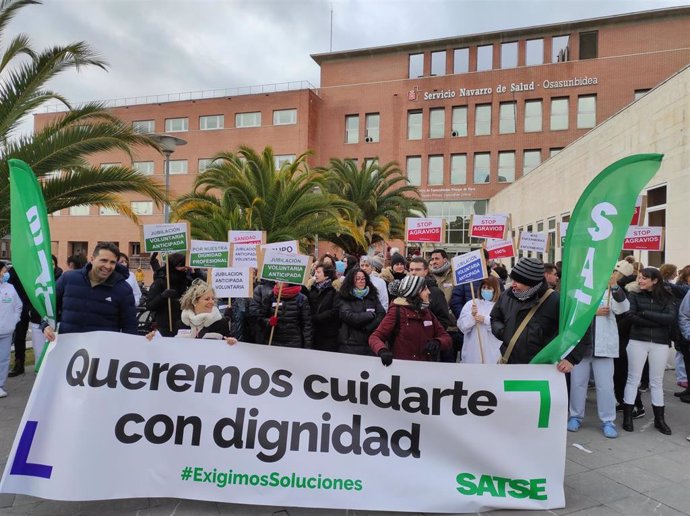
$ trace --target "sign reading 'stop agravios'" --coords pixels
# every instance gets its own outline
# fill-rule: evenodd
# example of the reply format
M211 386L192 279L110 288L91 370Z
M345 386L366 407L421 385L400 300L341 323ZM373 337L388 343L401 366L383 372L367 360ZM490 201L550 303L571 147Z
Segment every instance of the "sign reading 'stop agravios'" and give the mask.
M445 234L445 219L441 218L419 218L407 217L405 220L406 225L405 234L405 241L409 243L443 243Z

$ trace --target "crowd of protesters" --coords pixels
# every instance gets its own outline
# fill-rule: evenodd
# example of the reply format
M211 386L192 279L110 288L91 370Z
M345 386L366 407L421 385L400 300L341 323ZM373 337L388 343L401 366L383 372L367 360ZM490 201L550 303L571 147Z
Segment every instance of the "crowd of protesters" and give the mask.
M152 327L143 332L150 341L157 335L164 337L215 338L231 343L245 342L378 357L385 367L397 360L406 360L495 364L527 364L559 333L561 263L549 264L528 256L518 260L509 273L503 265L487 260L487 278L455 286L449 256L443 248L431 251L429 261L419 256L406 258L394 249L388 258L379 253L360 257L325 255L316 260L306 286L257 280L251 299L234 299L221 306L203 271L187 267L184 254L169 254L161 264L155 254L151 258L153 281L146 291L141 268L131 273L128 258L112 243L99 243L89 261L80 255L69 257L65 274L54 259L59 327L61 333L101 330L143 334L136 309L149 313ZM605 437L617 438L616 412L622 412L622 429L633 432L633 420L646 416L642 395L649 390L655 428L663 434L672 434L666 420L662 383L671 345L675 347L674 365L678 385L684 390L675 393L683 402L690 403L687 372L690 368L690 265L680 270L675 266L646 267L630 257L617 262L592 322L582 340L556 365L558 370L567 374L569 390L568 431L577 432L583 423L588 388L594 383L598 414ZM55 339L55 330L37 315L12 269L0 261L0 398L6 396L5 379L24 374L26 330L31 323L35 353L40 353L45 340ZM14 368L9 370L11 344L15 346Z

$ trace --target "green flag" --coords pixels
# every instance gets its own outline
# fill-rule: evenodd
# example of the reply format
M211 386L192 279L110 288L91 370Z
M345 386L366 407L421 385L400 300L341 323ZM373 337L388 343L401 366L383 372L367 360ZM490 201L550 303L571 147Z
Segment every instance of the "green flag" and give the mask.
M570 219L563 250L563 264L560 295L559 334L532 359L531 363L555 363L568 354L584 335L593 318L608 284L609 279L620 253L624 239L634 212L636 199L642 189L651 179L659 169L663 155L657 154L639 154L624 158L614 163L599 173L587 187L578 201Z
M48 318L55 327L56 306L55 283L51 249L51 240L44 199L41 188L32 169L21 160L9 159L10 177L11 241L12 263L32 305L42 318ZM36 357L38 370L42 357Z

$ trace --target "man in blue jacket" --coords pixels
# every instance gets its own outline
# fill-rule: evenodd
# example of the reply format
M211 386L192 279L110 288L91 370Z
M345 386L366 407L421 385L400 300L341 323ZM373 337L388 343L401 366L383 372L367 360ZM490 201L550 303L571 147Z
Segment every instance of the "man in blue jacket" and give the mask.
M129 274L129 269L118 263L119 249L113 242L101 242L95 248L90 262L82 269L65 272L56 283L56 298L60 333L78 333L94 331L107 331L137 334L137 320L133 292L126 280ZM46 338L51 341L55 340L55 330L45 322L41 326Z

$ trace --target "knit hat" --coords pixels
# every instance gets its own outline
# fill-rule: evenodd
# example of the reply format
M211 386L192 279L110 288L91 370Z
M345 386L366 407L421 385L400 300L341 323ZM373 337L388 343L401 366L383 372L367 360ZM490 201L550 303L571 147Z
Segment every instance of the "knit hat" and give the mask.
M383 265L383 261L380 256L374 255L375 256L363 255L360 259L360 263L367 263L377 272L381 272Z
M179 253L172 253L167 257L169 267L172 268L185 266L186 255Z
M544 266L542 261L536 258L525 257L519 260L510 272L510 276L512 279L529 287L533 287L544 281Z
M406 267L406 260L401 254L397 253L391 257L391 267L395 266L397 264L401 264Z
M400 297L409 298L415 297L417 295L423 290L426 284L425 278L418 276L408 275L402 279L398 288L398 294Z
M622 261L617 262L613 270L621 273L624 277L632 275L634 272L634 268L632 264L625 260L620 260Z

